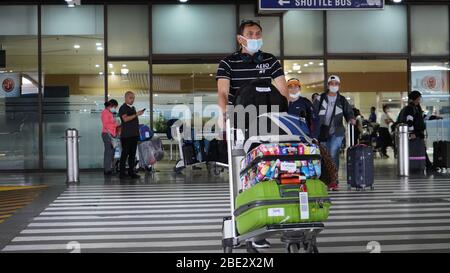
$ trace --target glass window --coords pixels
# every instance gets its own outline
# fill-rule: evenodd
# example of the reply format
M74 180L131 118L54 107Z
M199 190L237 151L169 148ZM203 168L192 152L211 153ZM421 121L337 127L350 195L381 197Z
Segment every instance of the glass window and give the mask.
M327 11L327 17L328 51L331 53L407 53L407 15L405 6L398 6L386 5L384 10L374 11Z
M280 22L279 17L256 17L255 14L256 9L254 5L240 5L240 21L245 20L254 20L259 21L263 29L263 36L264 44L262 50L266 52L270 53L276 56L280 56L280 39L281 41L280 32Z
M125 92L130 91L135 92L135 100L134 105L137 110L146 109L145 114L139 117L139 123L142 124L150 125L149 77L149 66L147 61L124 61L122 62L110 62L108 65L109 74L108 75L108 95L110 99L116 99L119 103L119 108L124 102L124 98ZM116 121L120 122L119 117Z
M167 122L171 119L179 119L186 122L190 121L196 137L203 135L207 139L214 135L210 129L218 116L219 110L217 103L217 84L215 79L217 68L217 64L169 64L159 65L153 65L154 111L154 130L162 133L163 144L167 145L177 143L169 141L165 138L165 134L167 127ZM172 156L168 155L167 158L176 158L178 153L176 145L166 150L172 152ZM169 166L172 171L175 162Z
M2 16L0 16L0 50L5 50L0 55L5 55L5 60L0 56L0 170L10 170L37 169L39 160L38 136L39 125L37 100L38 88L38 78L37 74L38 60L37 15L37 6L2 6Z
M102 48L103 42L103 18L96 11L103 10L98 6L91 6L87 5L70 9L63 6L42 6L42 13L43 22L42 29L43 94L44 98L43 113L44 143L44 168L55 169L65 168L65 143L62 138L67 128L77 128L82 137L80 141L80 168L103 168L103 143L101 137L101 128L100 113L103 109L104 97L104 80L103 69L104 57ZM84 19L87 14L97 14L96 20L90 20L89 23L84 22L77 26L72 26L62 22L62 18L69 18L78 22Z
M235 51L236 20L235 9L235 5L153 5L152 25L153 29L153 52L156 54L166 54L199 53L203 54L208 53L227 53Z
M127 56L131 57L140 56L148 56L149 52L148 19L149 10L147 5L111 5L107 7L108 13L108 56Z
M286 56L323 55L323 11L288 11L283 15L284 39L284 48Z
M423 110L429 115L436 115L444 117L443 121L439 120L427 120L427 144L428 152L432 153L433 142L439 140L450 140L450 116L449 83L449 75L450 67L448 62L416 62L411 64L411 84L412 90L417 90L421 92L423 101L421 105Z
M449 52L449 23L448 6L411 6L411 23L412 55L447 55Z
M301 91L302 96L312 100L312 94L317 93L322 93L324 89L324 73L323 60L285 60L284 65L284 69L287 80L291 78L296 78L300 80L302 86Z

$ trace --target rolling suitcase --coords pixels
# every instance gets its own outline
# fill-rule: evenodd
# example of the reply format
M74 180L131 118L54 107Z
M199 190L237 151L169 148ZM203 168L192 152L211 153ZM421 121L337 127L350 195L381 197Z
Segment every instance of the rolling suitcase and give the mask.
M442 168L446 168L444 169L450 168L450 141L444 141L443 126L443 121L441 121L441 122L440 139L439 141L433 142L433 164L435 167Z
M373 191L374 177L374 165L373 148L365 145L358 145L347 148L347 177L348 189L355 188L358 190L365 190L365 188L370 187Z
M419 138L414 138L416 139L410 139L409 142L409 162L410 172L415 173L422 173L425 171L426 165L426 149L424 140Z
M239 234L244 234L258 229L268 225L290 223L315 222L320 222L325 221L328 217L331 204L328 194L327 186L319 180L307 180L301 192L300 185L280 185L275 181L261 182L248 190L241 193L236 197L236 209L234 213L236 220L236 226ZM305 188L308 194L307 207L305 208L303 202L301 209L300 202L300 194Z

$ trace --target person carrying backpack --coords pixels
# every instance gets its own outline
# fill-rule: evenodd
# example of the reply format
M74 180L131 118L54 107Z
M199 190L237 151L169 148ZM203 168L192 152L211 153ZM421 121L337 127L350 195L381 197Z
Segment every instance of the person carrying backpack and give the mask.
M326 93L321 94L319 99L314 101L314 111L319 120L318 124L319 128L318 140L320 141L322 145L326 147L332 158L337 170L339 170L339 154L345 134L345 129L343 123L343 119L355 126L356 122L352 108L345 97L339 93L340 87L340 78L334 74L328 78L328 89ZM338 181L329 185L330 190L338 190Z

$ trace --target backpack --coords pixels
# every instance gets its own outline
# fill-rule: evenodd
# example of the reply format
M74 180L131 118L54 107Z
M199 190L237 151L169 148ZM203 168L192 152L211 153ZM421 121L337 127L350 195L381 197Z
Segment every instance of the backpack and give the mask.
M277 88L266 80L257 79L249 82L244 85L236 92L233 103L234 106L241 105L245 108L250 105L254 105L259 111L259 106L268 106L268 112L272 112L270 107L275 105L279 106L279 112L288 112L288 102L286 98L281 94ZM260 114L258 111L258 116Z
M153 137L154 133L149 127L149 126L141 124L139 127L140 141L145 141L149 140Z

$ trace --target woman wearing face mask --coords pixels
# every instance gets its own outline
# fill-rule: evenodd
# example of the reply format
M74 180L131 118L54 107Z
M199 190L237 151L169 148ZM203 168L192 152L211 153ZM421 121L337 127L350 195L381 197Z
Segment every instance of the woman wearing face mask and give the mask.
M105 109L101 112L102 130L102 137L104 144L104 175L110 175L113 173L114 149L112 142L112 137L117 137L118 133L119 126L115 120L114 116L117 112L118 102L113 99L105 103Z

